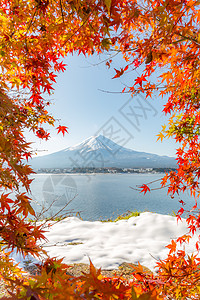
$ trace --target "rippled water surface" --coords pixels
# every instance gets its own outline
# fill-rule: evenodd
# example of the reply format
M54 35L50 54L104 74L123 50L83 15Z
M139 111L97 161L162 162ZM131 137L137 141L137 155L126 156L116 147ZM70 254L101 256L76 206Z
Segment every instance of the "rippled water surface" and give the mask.
M175 199L171 199L167 194L166 189L159 189L151 192L144 195L130 188L131 187L137 188L136 187L149 182L162 178L163 174L112 174L80 175L76 174L72 175L46 174L37 174L32 184L32 197L34 201L34 208L39 212L43 206L51 208L45 214L49 216L56 213L71 200L67 207L67 210L72 210L75 212L80 212L81 217L85 220L95 220L112 218L113 219L118 215L124 213L129 210L132 211L150 211L165 214L170 214L174 211L177 212L180 207L177 196ZM188 208L195 203L193 199L187 195L180 198L187 202ZM155 188L159 187L159 182L156 182L150 186Z

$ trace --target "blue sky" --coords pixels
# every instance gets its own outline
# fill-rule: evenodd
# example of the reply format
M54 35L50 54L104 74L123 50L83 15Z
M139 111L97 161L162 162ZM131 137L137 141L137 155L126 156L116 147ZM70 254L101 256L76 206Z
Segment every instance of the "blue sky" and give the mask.
M126 147L137 151L141 151L163 155L174 156L176 147L175 143L170 140L156 142L157 136L163 124L167 123L167 119L162 112L164 100L155 95L151 99L145 100L145 97L137 96L131 98L130 94L112 93L123 89L124 84L131 84L140 73L130 72L120 78L112 79L115 74L113 67L118 68L122 65L121 58L115 57L113 66L109 70L104 63L100 63L108 56L94 56L90 58L73 55L64 60L67 66L66 72L58 74L57 82L54 86L55 90L51 97L52 103L50 110L56 119L59 119L60 124L69 127L69 133L63 138L62 134L57 135L55 129L49 130L51 137L48 142L42 141L27 133L28 140L33 141L33 149L39 150L37 155L45 155L68 147L76 144L91 136L98 134L103 134L114 141ZM101 90L109 91L109 93L99 91Z

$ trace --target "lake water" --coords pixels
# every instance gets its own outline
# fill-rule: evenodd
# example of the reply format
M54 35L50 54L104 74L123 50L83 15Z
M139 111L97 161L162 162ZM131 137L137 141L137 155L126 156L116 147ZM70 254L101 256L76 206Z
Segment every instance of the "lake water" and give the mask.
M147 183L162 178L163 174L91 174L87 175L79 174L68 174L64 175L56 174L37 174L32 184L32 191L33 207L38 211L40 211L42 206L50 209L45 214L45 216L50 216L56 213L71 200L72 200L66 207L67 211L79 212L83 220L95 220L112 218L113 219L119 215L128 211L149 211L164 214L170 214L179 210L180 206L177 198L171 199L167 194L165 189L159 189L151 192L144 195L130 188L140 186L144 183ZM181 199L187 202L186 208L191 208L194 203L194 199L185 194ZM155 188L159 186L159 182L156 182L150 186Z

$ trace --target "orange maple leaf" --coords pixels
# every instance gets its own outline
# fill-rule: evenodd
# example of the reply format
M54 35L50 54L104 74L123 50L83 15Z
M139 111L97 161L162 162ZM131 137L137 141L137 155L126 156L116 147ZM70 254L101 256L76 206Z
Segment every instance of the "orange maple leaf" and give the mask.
M170 249L169 255L170 254L176 251L177 244L176 243L173 239L171 243L172 244L167 245L166 247Z

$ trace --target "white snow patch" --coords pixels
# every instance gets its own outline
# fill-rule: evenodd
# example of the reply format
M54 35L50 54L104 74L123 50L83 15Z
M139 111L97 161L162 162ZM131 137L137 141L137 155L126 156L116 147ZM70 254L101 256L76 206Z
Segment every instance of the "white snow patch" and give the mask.
M67 218L58 223L53 224L46 234L48 241L43 247L51 257L64 258L64 262L69 264L74 263L89 263L89 257L95 266L107 269L114 269L124 262L139 263L153 270L158 260L167 258L168 249L166 247L172 239L176 238L188 232L185 218L178 225L175 217L148 212L144 212L137 217L133 217L127 220L121 220L117 222L107 222L103 223L99 221L92 222L88 221L83 221L75 217ZM185 249L190 256L195 250L195 244L198 239L198 235L196 233ZM15 260L19 261L20 257L15 256Z

